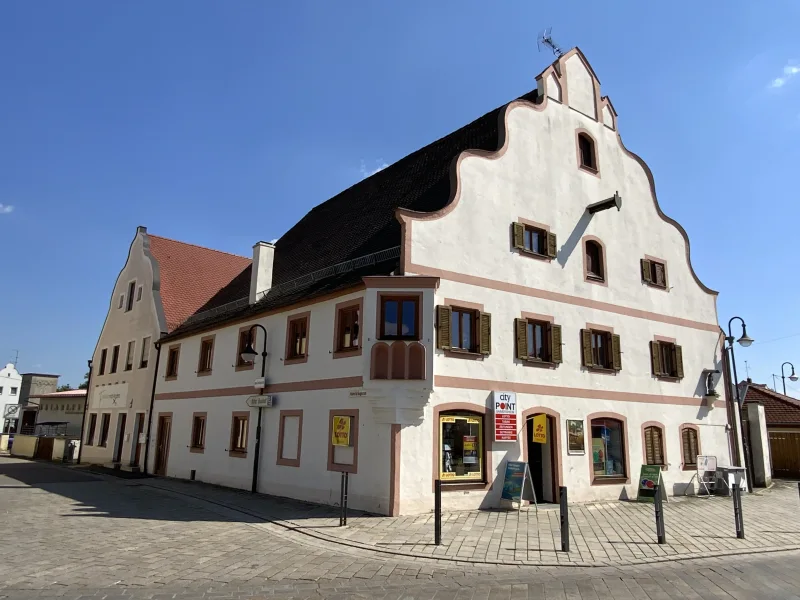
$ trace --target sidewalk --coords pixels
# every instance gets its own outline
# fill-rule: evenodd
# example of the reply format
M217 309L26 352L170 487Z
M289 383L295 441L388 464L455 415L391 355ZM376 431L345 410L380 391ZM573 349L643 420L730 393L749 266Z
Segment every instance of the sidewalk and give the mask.
M797 518L800 508L796 483L779 481L771 488L742 496L746 539L735 538L732 499L723 497L678 497L664 506L667 544L657 545L653 505L630 502L612 502L572 505L570 509L571 553L560 552L560 520L558 510L532 508L521 511L463 511L443 514L442 546L433 545L433 514L392 518L350 512L347 527L339 527L339 508L259 495L187 481L154 478L139 480L144 485L190 496L240 511L270 521L308 538L390 555L468 563L507 565L621 566L760 552L800 549L800 525Z

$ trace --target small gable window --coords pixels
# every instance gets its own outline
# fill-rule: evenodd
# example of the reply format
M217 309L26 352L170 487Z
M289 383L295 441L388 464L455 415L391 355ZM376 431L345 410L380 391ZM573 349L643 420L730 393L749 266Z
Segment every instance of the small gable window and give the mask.
M513 247L522 253L545 258L555 258L557 253L557 244L556 235L543 228L516 221L513 225Z
M578 133L578 144L580 167L595 173L598 171L595 147L595 143L590 136L584 133Z
M667 288L666 265L665 263L655 260L646 258L641 260L641 265L642 281L650 285L661 288Z
M601 282L605 282L605 273L603 255L603 249L599 242L592 240L587 240L585 244L585 255L586 273L587 279Z

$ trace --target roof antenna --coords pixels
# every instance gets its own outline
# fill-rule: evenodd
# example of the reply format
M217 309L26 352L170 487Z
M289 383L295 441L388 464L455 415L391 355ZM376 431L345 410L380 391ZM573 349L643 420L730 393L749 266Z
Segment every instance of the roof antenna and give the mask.
M749 369L748 361L745 360L745 366L748 380L750 378Z
M537 49L541 52L543 46L550 49L556 57L561 57L564 53L560 47L553 39L551 35L552 27L549 27L541 32L537 40Z

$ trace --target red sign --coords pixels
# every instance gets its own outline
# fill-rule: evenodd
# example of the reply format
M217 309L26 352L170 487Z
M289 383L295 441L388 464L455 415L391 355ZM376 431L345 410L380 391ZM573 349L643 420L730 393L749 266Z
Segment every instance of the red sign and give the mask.
M495 442L517 442L517 427L516 394L509 392L493 392L494 400L495 428Z

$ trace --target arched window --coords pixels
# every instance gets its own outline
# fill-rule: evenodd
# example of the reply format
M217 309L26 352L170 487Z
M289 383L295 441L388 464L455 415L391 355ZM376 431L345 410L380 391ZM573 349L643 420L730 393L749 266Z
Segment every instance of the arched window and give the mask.
M586 272L587 278L603 282L605 279L603 253L603 249L599 242L592 240L585 241L585 250Z
M608 418L595 418L590 421L592 449L592 470L594 480L599 481L606 479L618 479L626 476L627 470L625 455L625 437L624 424L620 420Z
M578 143L580 166L593 172L598 172L594 141L590 136L584 133L578 133Z
M698 429L688 425L684 425L681 429L681 436L683 460L684 469L695 469L697 464L697 457L700 452Z
M664 466L666 465L663 441L663 431L660 426L652 425L644 428L644 447L645 461L647 465L659 465Z
M457 412L444 412L439 414L439 476L443 483L461 481L484 481L483 446L483 414L459 411Z

